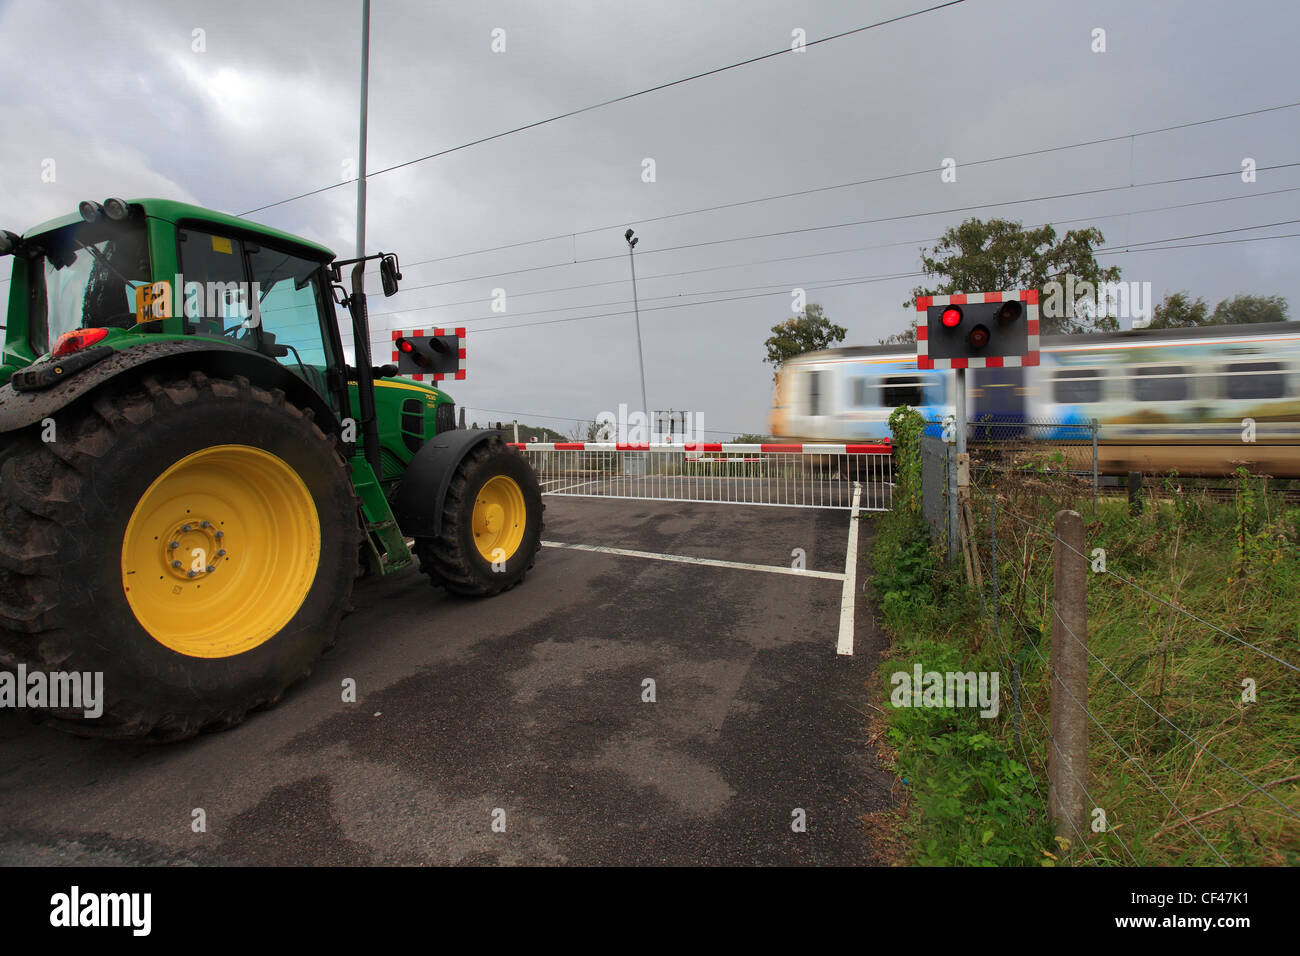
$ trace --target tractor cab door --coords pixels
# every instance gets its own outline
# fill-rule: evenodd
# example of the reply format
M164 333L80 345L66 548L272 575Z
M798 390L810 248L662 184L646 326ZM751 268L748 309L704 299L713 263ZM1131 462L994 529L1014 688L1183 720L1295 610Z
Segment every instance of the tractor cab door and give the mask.
M327 372L343 367L334 336L329 333L336 319L324 264L290 251L239 238L195 229L180 230L180 265L185 281L184 314L195 333L221 337L275 359L300 376L329 402L337 415L346 415L340 388L332 388Z

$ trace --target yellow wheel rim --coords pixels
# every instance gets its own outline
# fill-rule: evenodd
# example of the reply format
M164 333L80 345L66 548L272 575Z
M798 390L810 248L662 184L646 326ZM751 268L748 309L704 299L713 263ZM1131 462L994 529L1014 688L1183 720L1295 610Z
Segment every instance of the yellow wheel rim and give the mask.
M510 477L498 475L488 480L476 495L473 511L472 524L476 547L485 560L495 563L503 563L513 557L522 542L526 523L526 511L523 494L518 484Z
M200 658L228 658L253 650L283 629L302 606L316 576L321 546L320 524L311 494L295 470L275 455L247 445L220 445L202 450L173 463L151 484L135 506L124 535L121 562L123 592L138 622L155 640L177 653Z

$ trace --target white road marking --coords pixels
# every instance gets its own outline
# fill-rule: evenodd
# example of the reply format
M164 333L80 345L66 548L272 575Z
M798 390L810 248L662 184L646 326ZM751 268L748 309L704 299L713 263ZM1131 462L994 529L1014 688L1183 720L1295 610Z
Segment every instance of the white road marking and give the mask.
M845 575L838 572L819 571L806 569L802 570L784 566L773 566L720 560L681 555L675 555L599 546L548 541L542 541L542 546L566 549L689 564L773 573L840 581L845 580Z
M840 625L836 652L841 655L853 655L854 624L856 593L856 579L857 547L860 518L859 509L862 489L860 483L855 482L853 499L850 516L850 523L841 601Z

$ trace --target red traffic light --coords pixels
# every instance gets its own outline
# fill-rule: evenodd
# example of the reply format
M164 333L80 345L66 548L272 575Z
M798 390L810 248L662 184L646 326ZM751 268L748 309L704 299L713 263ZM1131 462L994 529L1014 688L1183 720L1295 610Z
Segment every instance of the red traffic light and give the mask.
M409 354L414 351L414 344L405 338L397 340L397 346L400 351Z
M978 325L969 333L968 342L972 349L980 349L987 345L990 337L988 329L982 325Z
M962 311L956 307L948 307L943 312L941 318L942 324L948 328L954 328L961 322L962 316Z

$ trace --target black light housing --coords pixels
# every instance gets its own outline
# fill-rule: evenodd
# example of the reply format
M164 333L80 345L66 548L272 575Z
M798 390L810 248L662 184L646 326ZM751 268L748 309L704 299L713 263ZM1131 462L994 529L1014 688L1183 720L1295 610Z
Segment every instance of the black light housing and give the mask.
M0 256L10 255L17 251L21 241L19 236L7 230L0 230Z
M417 335L394 338L393 347L396 353L398 374L427 374L432 373L455 374L459 371L460 353L460 340L458 336L438 335Z
M997 313L997 317L1000 322L1007 323L1021 318L1024 313L1024 308L1021 300L1008 300L1003 302Z

